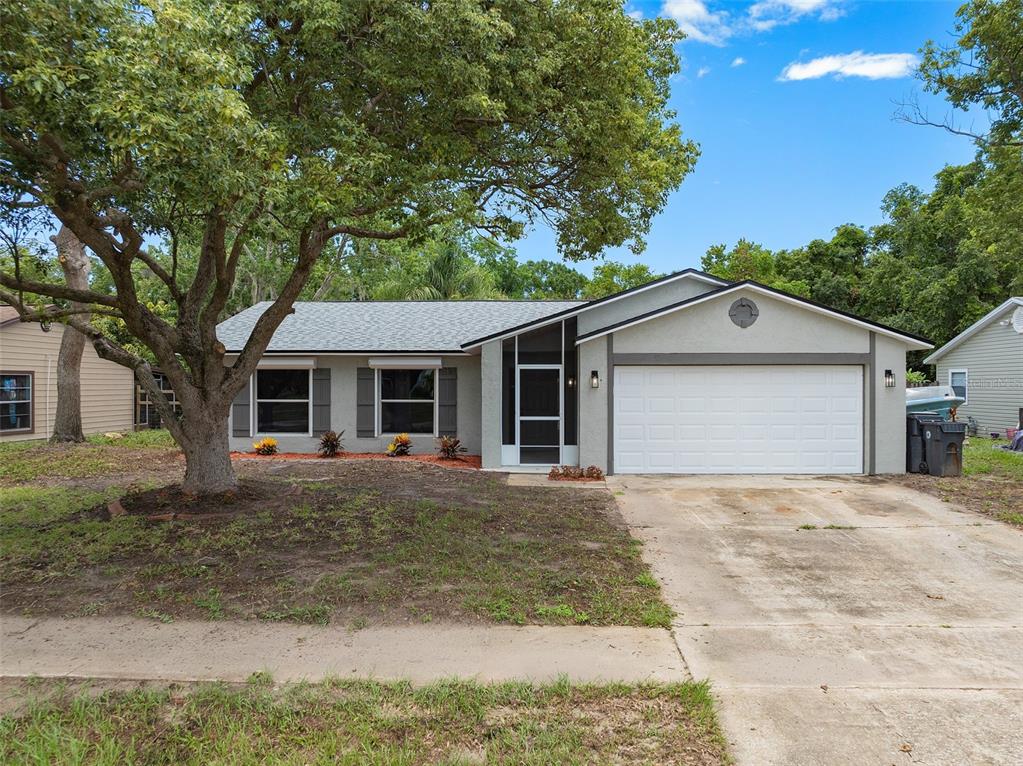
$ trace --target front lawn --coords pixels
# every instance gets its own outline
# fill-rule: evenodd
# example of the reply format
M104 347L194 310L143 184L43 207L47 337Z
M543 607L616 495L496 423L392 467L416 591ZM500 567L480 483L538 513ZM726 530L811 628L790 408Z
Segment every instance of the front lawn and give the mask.
M155 460L153 474L133 470L134 493L117 484L79 488L79 481L54 479L0 488L0 608L25 615L86 615L133 614L161 620L238 618L361 626L369 623L444 620L510 623L668 626L672 616L608 493L602 491L508 486L501 475L385 460L239 463L242 491L216 505L194 503L166 485L169 479ZM138 470L154 450L124 450L125 456ZM98 450L122 450L115 446L94 446Z
M730 763L707 685L692 683L638 686L505 683L490 685L454 681L415 688L406 683L340 682L275 688L266 678L255 678L245 687L216 684L106 692L50 681L20 682L21 688L5 693L8 706L20 709L0 719L0 763L13 764L75 763L84 765L136 763L143 764L466 764L489 763L544 764L634 763L712 766Z
M905 478L912 486L1010 524L1023 527L1023 454L999 449L1008 442L980 437L967 438L963 454L963 477L938 478L910 474Z
M166 430L147 430L126 434L116 440L100 435L89 436L86 444L51 446L44 439L0 444L0 486L31 482L35 483L56 484L70 480L141 473L148 474L151 479L168 471L175 474L184 469L179 450Z

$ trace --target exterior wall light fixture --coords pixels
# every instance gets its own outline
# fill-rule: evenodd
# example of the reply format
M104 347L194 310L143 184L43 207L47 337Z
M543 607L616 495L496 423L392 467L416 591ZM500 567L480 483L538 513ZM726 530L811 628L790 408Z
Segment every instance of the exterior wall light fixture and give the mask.
M895 388L896 382L895 375L891 369L886 369L884 373L885 388Z
M599 388L599 375L597 370L592 370L590 378L591 388L595 389Z
M575 388L576 384L576 378L573 376L568 376L566 381L568 388Z

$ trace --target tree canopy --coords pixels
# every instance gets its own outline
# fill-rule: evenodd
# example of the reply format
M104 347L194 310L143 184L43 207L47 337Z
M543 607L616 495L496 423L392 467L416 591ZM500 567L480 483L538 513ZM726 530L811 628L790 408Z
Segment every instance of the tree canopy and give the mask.
M421 237L434 224L455 219L499 237L513 237L540 217L554 228L562 256L578 260L623 243L640 250L651 220L695 163L697 148L683 137L667 104L680 33L670 20L631 20L619 2L592 0L481 3L471 0L378 3L367 0L146 0L20 0L6 6L0 30L0 196L5 217L27 206L39 206L89 247L109 274L111 291L73 289L0 271L1 296L32 318L61 317L85 332L101 355L132 368L153 395L187 456L186 486L201 491L234 486L226 445L227 410L325 252L339 238L390 240ZM287 277L233 365L227 367L214 330L228 303L246 248L257 242L269 247ZM175 422L143 359L67 308L37 309L52 300L84 302L92 315L117 319L158 361L182 405L183 422ZM136 280L144 270L160 281L173 323L140 297ZM181 271L176 256L182 247L196 248L195 268ZM26 293L45 297L35 305L22 299Z

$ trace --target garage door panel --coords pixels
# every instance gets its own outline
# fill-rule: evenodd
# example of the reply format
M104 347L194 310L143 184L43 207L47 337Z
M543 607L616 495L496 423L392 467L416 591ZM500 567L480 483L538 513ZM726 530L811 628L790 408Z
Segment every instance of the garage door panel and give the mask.
M857 366L786 366L646 367L616 367L614 438L616 472L711 473L861 473L863 461L862 369Z

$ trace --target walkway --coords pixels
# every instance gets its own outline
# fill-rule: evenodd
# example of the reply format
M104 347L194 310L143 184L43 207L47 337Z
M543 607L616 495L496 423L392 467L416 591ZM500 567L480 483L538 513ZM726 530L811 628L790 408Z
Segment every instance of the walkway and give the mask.
M563 675L576 682L619 681L681 681L687 678L676 646L666 630L620 627L467 626L447 624L371 627L353 631L344 628L251 622L201 622L179 621L167 624L132 618L35 619L6 615L0 617L0 676L88 677L118 679L189 681L213 680L244 681L254 672L267 671L277 682L339 678L405 679L420 683L456 677L490 681L516 680L547 681Z

